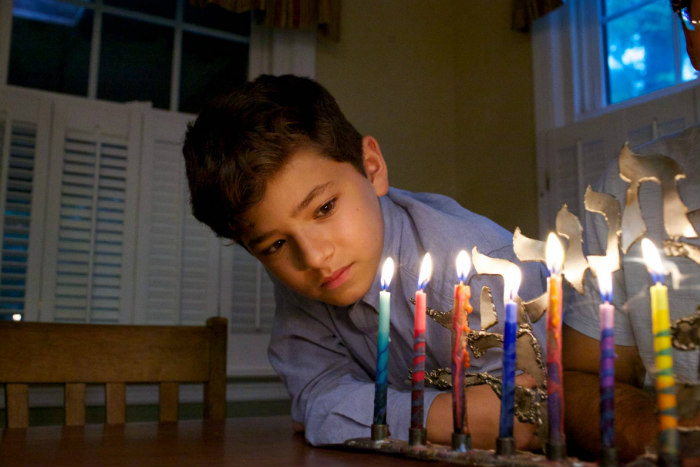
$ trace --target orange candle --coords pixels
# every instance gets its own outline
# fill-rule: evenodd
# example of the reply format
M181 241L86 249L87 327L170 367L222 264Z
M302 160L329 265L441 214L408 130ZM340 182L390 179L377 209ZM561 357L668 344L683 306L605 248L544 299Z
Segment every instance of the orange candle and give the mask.
M465 396L464 377L464 370L470 366L469 355L466 348L464 334L469 332L468 322L466 318L473 308L469 305L470 287L465 283L471 264L469 256L465 250L461 250L457 255L456 262L458 281L454 288L454 303L452 313L452 360L451 364L452 378L452 388L453 430L452 445L453 449L462 452L470 449L470 437Z
M548 435L547 456L550 460L563 459L565 456L564 413L563 375L561 359L562 305L562 278L561 274L564 258L564 252L560 241L555 233L550 233L546 242L546 260L550 275L548 283L549 302L547 316L547 373L548 413L549 431Z

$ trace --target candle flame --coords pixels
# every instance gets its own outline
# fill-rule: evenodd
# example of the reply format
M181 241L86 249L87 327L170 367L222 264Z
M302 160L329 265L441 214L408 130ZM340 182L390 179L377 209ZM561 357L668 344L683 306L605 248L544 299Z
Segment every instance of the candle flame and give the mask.
M380 280L381 290L387 291L391 281L394 273L395 268L393 259L389 256L385 261L383 265Z
M458 279L461 283L465 282L469 271L471 267L471 260L469 254L464 250L460 250L456 258L456 267Z
M612 302L612 295L613 290L611 266L606 257L604 256L589 256L588 259L591 268L597 277L601 299L604 302Z
M519 267L511 263L511 267L506 270L503 276L504 280L504 301L514 301L518 294L518 291L521 283L522 277L521 271Z
M430 279L432 272L432 260L430 254L426 253L422 261L418 281L418 290L424 290L427 284Z
M546 249L545 255L547 267L551 274L559 274L561 271L564 259L564 251L558 236L554 232L550 232L547 238L545 247Z
M642 253L648 270L654 282L663 282L663 278L665 273L658 250L653 242L647 238L643 238L641 243Z

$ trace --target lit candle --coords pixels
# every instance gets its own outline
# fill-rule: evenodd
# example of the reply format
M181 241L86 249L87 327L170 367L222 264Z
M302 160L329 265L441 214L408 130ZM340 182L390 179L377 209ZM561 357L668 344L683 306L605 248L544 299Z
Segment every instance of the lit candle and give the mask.
M505 313L504 344L502 374L502 384L501 407L499 429L499 439L513 438L514 420L515 369L516 365L517 312L518 307L515 299L517 295L521 280L521 271L517 266L513 266L504 277L504 293ZM501 445L505 442L501 441Z
M417 290L415 296L414 331L414 350L412 374L411 423L409 434L409 444L414 445L420 445L425 444L426 436L424 425L424 407L425 345L426 313L426 296L425 289L432 273L432 261L429 253L425 253L420 270Z
M548 404L548 423L549 427L547 453L547 457L551 460L561 459L565 457L565 444L563 416L564 412L563 384L561 358L562 306L562 282L561 271L564 259L564 252L560 241L555 233L549 233L546 243L546 260L550 275L548 281L547 346L547 382Z
M388 288L394 273L394 262L392 258L387 258L384 262L380 279L379 320L378 326L377 349L377 360L375 390L374 411L374 419L372 433L372 439L377 440L385 439L389 433L386 427L387 383L387 371L389 342L390 320L390 301L391 295Z
M612 275L608 264L603 260L596 268L596 274L598 279L601 302L599 306L599 316L601 337L600 342L600 373L599 388L600 392L599 409L599 423L601 439L601 448L600 465L605 466L614 466L618 464L614 450L614 397L615 375L614 313L616 308L611 304L613 295L612 282Z
M674 465L678 463L679 443L679 437L677 429L677 410L672 355L670 327L670 320L668 306L667 288L663 283L665 274L657 248L649 239L644 238L641 245L645 262L654 283L650 288L650 293L655 356L657 401L659 430L659 455L660 465Z
M464 334L469 332L467 316L472 310L469 303L470 293L470 287L465 283L471 264L470 257L464 249L457 254L456 263L458 281L454 289L454 303L452 313L452 363L451 367L452 373L452 389L453 421L454 433L452 439L452 446L454 450L463 452L470 448L468 423L465 398L464 371L469 365L469 355L466 348L466 338Z

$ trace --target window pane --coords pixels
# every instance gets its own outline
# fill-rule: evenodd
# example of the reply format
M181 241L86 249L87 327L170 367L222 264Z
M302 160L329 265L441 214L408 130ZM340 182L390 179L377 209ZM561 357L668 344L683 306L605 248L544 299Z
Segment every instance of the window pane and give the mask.
M199 7L191 5L188 0L185 4L184 21L195 25L204 26L246 36L250 35L251 16L250 12L235 14L215 4L209 4L205 7Z
M175 0L150 0L146 1L140 0L103 0L104 4L107 5L148 14L160 16L168 18L174 18L175 14Z
M78 6L65 4L50 0L46 0L41 3L41 9L31 2L15 2L13 9L13 16L8 83L23 86L76 95L87 95L91 35L92 31L93 15L91 11Z
M198 113L202 104L215 95L245 81L247 76L248 50L248 45L226 40L189 33L184 33L182 47L182 59L180 101L180 111Z
M638 0L634 1L628 0L603 0L603 15L608 16L613 15L622 11L626 9L637 9L641 6L639 5L647 2L644 0ZM670 10L670 5L668 7ZM668 4L668 0L666 3Z
M675 84L677 82L675 70L673 26L673 16L666 0L660 0L611 21L605 27L607 42L607 63L608 97L609 103L615 103Z
M173 30L169 28L106 14L103 19L97 98L121 102L136 100L153 102L154 107L167 109L169 105L173 42Z

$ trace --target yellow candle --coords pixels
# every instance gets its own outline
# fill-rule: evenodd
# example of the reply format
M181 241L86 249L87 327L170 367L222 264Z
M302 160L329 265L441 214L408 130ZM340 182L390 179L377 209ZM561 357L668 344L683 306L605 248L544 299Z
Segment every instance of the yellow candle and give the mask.
M645 238L642 242L642 250L647 267L655 283L650 288L650 292L652 319L652 329L654 341L656 376L656 382L659 436L659 455L669 459L677 458L678 454L679 441L677 429L677 407L674 377L667 289L663 282L664 273L658 251L652 242Z

